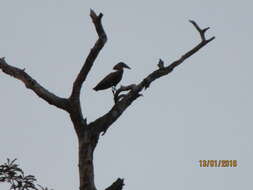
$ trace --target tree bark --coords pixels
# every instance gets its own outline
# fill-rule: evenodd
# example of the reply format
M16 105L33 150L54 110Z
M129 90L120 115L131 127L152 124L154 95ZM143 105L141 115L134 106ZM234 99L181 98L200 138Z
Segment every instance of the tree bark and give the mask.
M92 135L90 131L86 131L82 138L79 138L79 163L80 186L80 190L96 190L94 179L94 174L93 155L94 151L97 143L98 137Z
M93 132L87 124L86 119L83 118L81 107L80 98L80 94L82 85L85 81L98 55L104 46L107 40L107 37L102 25L102 19L103 15L101 12L98 16L92 9L90 12L90 16L92 20L98 35L98 39L91 50L86 59L82 68L74 81L71 95L69 98L71 106L71 109L69 110L70 116L74 126L78 139L79 147L78 156L78 160L80 183L80 190L96 190L94 179L94 175L93 154L99 138L99 135Z

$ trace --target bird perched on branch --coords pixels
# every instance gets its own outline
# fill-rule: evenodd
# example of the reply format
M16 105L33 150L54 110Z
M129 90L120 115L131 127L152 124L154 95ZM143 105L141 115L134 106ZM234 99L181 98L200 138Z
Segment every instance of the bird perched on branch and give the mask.
M123 74L124 68L131 69L129 66L122 62L120 62L114 66L113 69L117 71L113 72L112 72L109 74L93 88L96 91L107 89L112 87L113 93L116 89L116 85L121 81Z

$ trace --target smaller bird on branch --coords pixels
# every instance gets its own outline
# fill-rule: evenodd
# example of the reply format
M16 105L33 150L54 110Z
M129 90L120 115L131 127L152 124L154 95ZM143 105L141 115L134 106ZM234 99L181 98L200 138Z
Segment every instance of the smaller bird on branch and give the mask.
M131 69L129 66L122 62L120 62L114 66L113 69L117 71L113 72L112 72L109 74L102 80L93 88L95 91L104 90L110 88L112 88L113 94L116 90L116 86L121 80L123 75L124 69L124 68Z

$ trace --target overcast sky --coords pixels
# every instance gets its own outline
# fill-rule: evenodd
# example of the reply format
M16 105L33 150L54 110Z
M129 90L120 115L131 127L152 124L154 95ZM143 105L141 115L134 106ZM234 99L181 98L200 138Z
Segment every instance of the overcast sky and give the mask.
M253 150L252 123L253 96L252 81L252 48L253 40L252 11L253 3L249 0L236 1L222 0L205 1L201 0L154 1L134 0L123 1L109 0L105 1L29 0L16 1L12 0L0 0L0 57L5 56L8 63L24 69L42 85L59 96L69 97L72 84L97 36L89 16L90 8L104 13L103 24L108 36L108 42L97 59L83 87L81 100L84 114L90 122L108 111L113 105L111 90L96 92L91 89L121 60L133 68L125 73L121 84L137 83L156 68L160 57L167 64L175 60L199 42L199 35L188 20L193 18L202 28L210 26L207 37L216 36L216 39L193 56L167 76L155 81L142 97L135 101L100 140L95 153L95 178L97 189L106 189L117 177L125 178L125 190L144 189L203 190L225 190L252 189ZM68 114L46 103L20 82L0 72L1 104L0 163L5 162L6 158L18 158L18 162L27 174L34 174L40 183L56 190L79 189L77 161L77 140ZM200 168L199 163L200 159L213 160L238 160L238 168ZM1 184L0 189L8 188Z

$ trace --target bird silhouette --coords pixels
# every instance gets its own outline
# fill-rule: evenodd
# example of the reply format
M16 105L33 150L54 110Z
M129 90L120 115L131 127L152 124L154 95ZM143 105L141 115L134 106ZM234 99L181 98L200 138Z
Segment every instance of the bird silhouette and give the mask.
M116 87L117 84L121 81L123 74L124 68L131 69L129 66L122 62L120 62L114 66L113 69L117 71L115 71L110 73L96 85L93 89L96 91L107 89L112 87L112 90L115 91Z

